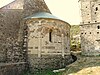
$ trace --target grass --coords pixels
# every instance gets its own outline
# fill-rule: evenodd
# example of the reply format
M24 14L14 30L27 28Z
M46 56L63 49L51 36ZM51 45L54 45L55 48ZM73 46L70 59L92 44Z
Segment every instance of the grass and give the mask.
M35 74L34 75L100 75L100 56L89 56L91 57L87 56L83 56L79 53L78 55L77 53L75 54L77 57L77 61L76 61L73 63L67 66L65 71L61 72L55 73L51 70L47 70L40 72L39 72ZM26 73L22 75L32 75L34 74L30 74L29 72Z
M47 70L39 72L38 72L34 74L33 74L29 72L24 73L23 75L62 75L62 72L59 72L55 73L51 70Z
M70 34L72 36L81 34L80 33L80 29L79 25L71 25Z

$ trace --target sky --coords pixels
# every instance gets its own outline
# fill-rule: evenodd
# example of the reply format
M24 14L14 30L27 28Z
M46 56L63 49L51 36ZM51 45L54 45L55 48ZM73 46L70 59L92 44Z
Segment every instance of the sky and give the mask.
M81 20L80 14L80 10L78 0L45 0L46 3L52 14L60 19L65 21L72 25L76 25L80 24ZM15 0L0 0L0 7L1 7Z

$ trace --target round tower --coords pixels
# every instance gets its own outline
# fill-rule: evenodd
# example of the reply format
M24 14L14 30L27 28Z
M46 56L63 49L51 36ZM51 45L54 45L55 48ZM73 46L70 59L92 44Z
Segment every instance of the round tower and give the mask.
M25 17L26 21L27 22L25 22L28 28L28 60L30 63L30 67L32 67L32 71L38 69L38 70L47 69L55 69L65 67L68 63L71 58L70 55L70 25L67 23L57 18L51 14L46 12L40 12L26 18Z

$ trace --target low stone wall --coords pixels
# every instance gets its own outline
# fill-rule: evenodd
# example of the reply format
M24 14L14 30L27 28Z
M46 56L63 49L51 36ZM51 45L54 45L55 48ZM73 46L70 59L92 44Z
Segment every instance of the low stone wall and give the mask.
M25 68L25 64L27 63L23 62L19 62L17 63L0 63L0 75L20 75L24 72Z
M57 69L64 68L69 64L72 62L73 62L73 60L71 56L69 54L67 57L67 54L64 58L60 55L42 55L42 57L38 58L37 55L29 55L29 63L30 61L29 66L30 70L32 73L37 72L44 70L51 69Z

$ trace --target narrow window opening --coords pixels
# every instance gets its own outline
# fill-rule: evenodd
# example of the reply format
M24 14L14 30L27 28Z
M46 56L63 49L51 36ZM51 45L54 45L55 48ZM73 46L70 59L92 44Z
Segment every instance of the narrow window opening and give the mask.
M98 29L100 29L100 26L97 26Z
M38 49L38 47L35 47L35 49Z
M52 42L52 30L50 30L49 35L49 41Z
M91 32L90 33L91 35Z
M86 33L85 32L85 34L86 34Z
M96 12L95 13L96 15Z
M96 7L96 12L98 9L98 7Z
M87 9L87 6L86 7Z
M96 20L95 22L97 22Z
M28 49L33 49L33 47L28 47Z
M99 34L99 32L96 33Z

